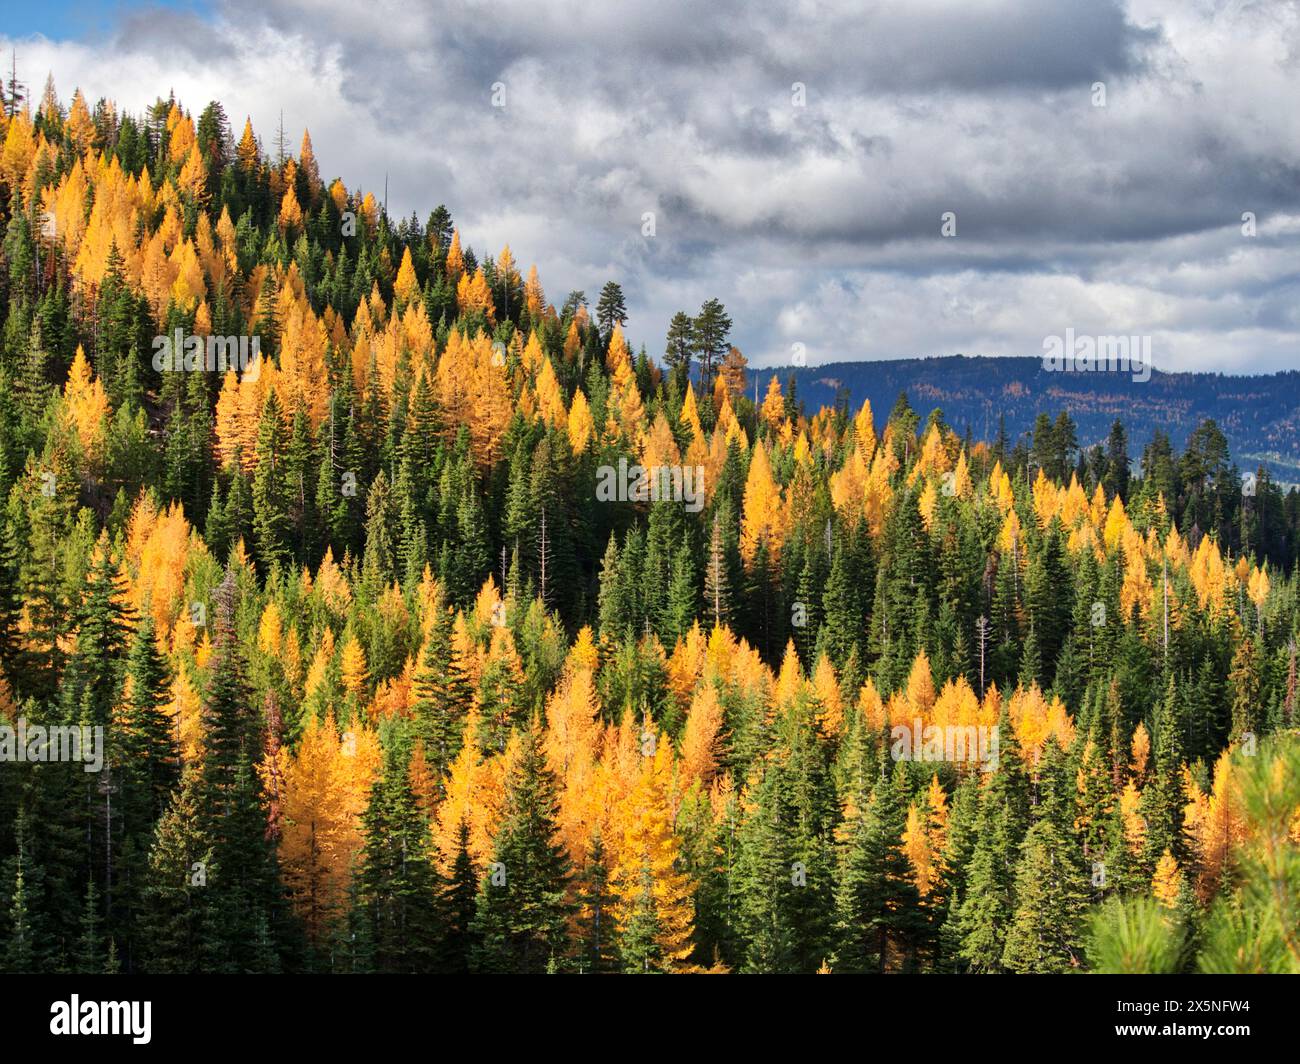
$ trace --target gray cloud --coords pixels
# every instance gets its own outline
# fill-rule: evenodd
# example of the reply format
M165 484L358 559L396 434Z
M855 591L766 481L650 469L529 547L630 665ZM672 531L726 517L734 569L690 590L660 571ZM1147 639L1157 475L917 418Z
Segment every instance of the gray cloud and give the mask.
M1052 0L884 0L874 3L647 0L598 6L513 0L434 6L378 0L360 8L343 0L228 0L201 31L185 16L134 15L113 46L55 42L37 53L59 79L136 108L172 88L193 111L220 97L238 127L247 112L267 144L283 107L286 125L309 127L324 171L376 191L387 177L395 215L446 203L480 255L508 242L524 264L536 261L552 300L616 277L629 293L631 337L658 354L670 314L718 295L736 319L736 340L757 364L783 361L797 340L817 359L965 353L1040 354L1042 337L1072 325L1079 331L1153 333L1160 367L1266 370L1295 365L1298 339L1295 254L1300 238L1300 6L1293 0L1266 3L1163 0L1061 4ZM176 36L205 42L206 64L177 49ZM1242 212L1256 212L1259 236L1241 235ZM956 213L957 237L940 236L940 215ZM656 214L656 236L641 237L643 213ZM505 84L507 107L491 107L495 82ZM1093 106L1093 83L1105 85L1105 107ZM129 46L133 75L125 78L119 58ZM802 83L807 106L793 106L794 83Z

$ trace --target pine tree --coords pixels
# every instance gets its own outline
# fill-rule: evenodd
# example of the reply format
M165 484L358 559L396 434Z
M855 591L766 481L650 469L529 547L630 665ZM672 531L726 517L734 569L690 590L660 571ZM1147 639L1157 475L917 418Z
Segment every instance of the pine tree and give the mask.
M102 930L103 919L100 910L100 896L92 878L87 883L81 919L82 930L78 945L75 967L79 973L100 974L104 972L107 961L107 955Z
M462 820L457 830L455 855L449 877L443 885L439 908L443 929L439 969L450 974L468 974L475 940L471 930L476 910L478 880L469 851L470 832L468 823Z
M91 570L87 575L85 604L79 612L77 649L70 659L63 677L61 694L67 720L104 727L109 723L119 682L120 667L127 640L127 610L120 600L123 590L123 578L109 551L107 534L101 533Z
M712 388L712 374L715 363L726 350L732 322L721 303L716 299L709 299L702 306L699 314L692 323L692 346L699 359L702 392L708 395Z
M1014 918L1008 930L1001 963L1009 971L1023 973L1050 973L1067 971L1080 964L1082 929L1083 895L1075 880L1074 871L1062 856L1066 840L1061 837L1050 820L1042 820L1033 826L1025 837L1016 874Z
M4 953L4 971L15 974L27 974L37 970L35 939L23 869L20 859L8 913L9 936Z
M511 766L502 821L494 842L492 866L481 883L472 931L478 937L471 963L477 972L543 973L566 954L568 906L565 895L571 866L556 836L557 799L555 782L544 761L540 723L536 721L523 732L518 753Z
M289 518L285 460L286 438L280 407L275 391L270 391L264 404L257 440L257 461L252 488L253 534L259 562L264 574L276 567L283 567L291 557L291 524Z
M120 764L124 791L138 794L141 825L151 825L163 812L168 798L179 777L178 751L171 724L163 708L168 688L167 664L158 651L152 612L146 609L132 638L125 665L128 685L116 731L116 759Z
M235 636L236 583L231 569L217 590L215 635L211 679L201 708L206 740L198 780L198 836L202 847L212 853L207 876L215 899L213 920L220 931L224 967L234 970L257 970L265 958L259 955L259 930L276 936L287 949L290 933L287 910L263 804L263 791L255 766L263 751L262 723L247 686L243 653Z
M665 363L683 390L689 381L693 339L691 319L684 311L677 311L670 322L666 339Z
M666 600L664 604L663 619L659 627L665 643L672 644L687 634L696 615L696 578L693 554L688 544L683 543L674 556Z
M754 810L744 821L739 837L739 855L735 874L739 929L748 946L741 970L748 972L815 972L830 950L834 916L834 862L830 847L834 802L829 763L816 725L817 702L799 700L774 722L778 732L756 787L752 784Z
M797 970L797 944L788 914L793 900L791 894L800 878L784 821L788 816L779 770L769 764L752 796L758 805L744 823L740 840L740 856L735 873L738 895L737 920L745 950L742 971L748 973L789 973Z
M422 973L434 970L439 950L436 896L441 886L429 856L428 823L417 804L409 776L407 756L399 748L388 749L382 777L372 787L370 802L363 818L365 840L358 877L358 896L367 922L372 962L376 971L394 973Z
M858 587L854 579L848 552L841 542L837 542L831 554L830 569L822 593L822 613L828 640L827 648L834 663L841 669L854 651L860 652L859 633L864 625Z
M974 972L994 972L1002 969L1007 930L1014 913L1014 886L1013 871L1019 849L1028 825L1028 781L1019 748L1005 706L998 724L999 742L998 764L991 783L986 787L981 799L975 847L968 868L959 923L961 938L960 957Z
M135 931L144 911L149 873L149 855L157 823L166 810L181 772L175 732L163 708L167 693L167 667L157 648L152 612L146 609L132 639L126 662L126 684L109 739L107 757L111 783L119 794L113 808L119 837L114 840L117 856L112 880L106 885L110 933L123 951L128 967L134 967L140 950Z
M1146 822L1147 863L1159 858L1168 849L1176 859L1186 855L1182 829L1185 800L1182 772L1185 725L1182 716L1182 702L1172 675L1167 686L1167 692L1158 717L1155 752L1155 770L1143 793L1143 816Z
M616 936L611 912L614 904L609 885L610 870L607 866L605 844L597 830L589 841L585 861L575 878L577 889L577 912L575 942L575 965L581 974L603 974L617 970L618 956L614 944ZM637 932L633 932L633 944L643 937Z
M706 612L715 627L727 623L731 612L730 595L730 580L721 522L721 515L715 512L711 525L711 531L704 576L704 599Z
M609 336L613 331L615 325L621 326L627 323L627 312L624 297L620 286L615 281L608 281L603 287L597 305L596 316L602 335Z
M443 778L460 752L466 718L473 699L473 691L452 648L453 621L449 611L438 598L433 605L433 617L413 680L413 702L411 708L414 719L413 735L422 742L439 787Z
M891 778L882 774L869 794L860 791L858 798L865 803L849 826L849 834L841 854L836 897L838 943L836 953L836 970L864 972L914 968L916 944L923 924L918 893L902 845L907 816L905 801L907 789L906 764L897 761Z
M159 820L155 841L150 853L148 877L144 892L141 941L142 967L153 974L177 974L211 970L223 961L216 938L215 915L209 884L220 877L213 860L212 847L199 828L201 799L200 769L187 768L171 805Z

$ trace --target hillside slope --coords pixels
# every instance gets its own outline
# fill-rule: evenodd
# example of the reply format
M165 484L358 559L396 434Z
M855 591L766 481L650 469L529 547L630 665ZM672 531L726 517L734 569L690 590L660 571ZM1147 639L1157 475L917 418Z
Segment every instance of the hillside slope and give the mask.
M1115 418L1123 419L1135 460L1157 429L1164 432L1180 447L1201 419L1213 418L1230 441L1233 458L1244 471L1263 463L1280 482L1300 483L1300 370L1264 376L1152 372L1149 382L1134 381L1129 375L1112 373L1065 373L1044 371L1041 359L1026 357L972 357L957 355L932 358L863 362L841 362L797 368L763 369L756 374L763 383L774 372L783 381L794 371L800 396L811 410L834 401L838 389L847 388L852 408L869 399L874 409L888 411L900 391L906 391L914 407L924 414L941 407L949 424L961 434L968 426L976 440L996 438L1001 415L1010 440L1030 430L1038 412L1067 410L1076 423L1081 447L1103 441Z

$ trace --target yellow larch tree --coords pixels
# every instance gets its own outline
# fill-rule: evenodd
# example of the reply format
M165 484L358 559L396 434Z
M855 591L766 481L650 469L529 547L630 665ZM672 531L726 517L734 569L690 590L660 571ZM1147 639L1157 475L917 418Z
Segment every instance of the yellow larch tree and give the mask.
M358 704L362 702L369 677L364 651L355 634L350 631L346 635L342 648L340 663L342 684L346 693L356 699Z
M309 132L304 128L299 154L298 166L305 180L308 194L308 207L314 207L318 205L323 185Z
M783 535L783 512L781 491L773 475L766 447L760 439L754 446L743 496L740 545L741 556L747 568L752 566L760 544L765 543L771 556L770 561L774 565L779 556Z
M557 818L560 838L572 860L580 862L584 857L594 820L598 819L600 789L597 770L597 755L600 738L599 703L591 670L584 665L579 664L566 669L557 688L547 700L546 711L547 727L543 742L547 763L559 783Z
M948 807L946 794L936 775L932 777L923 803L912 802L909 807L905 831L902 837L903 850L912 866L913 880L922 899L927 899L933 894L946 872L944 853L947 837Z
M1176 910L1181 892L1183 876L1177 861L1167 847L1158 861L1153 875L1151 887L1153 896L1165 908L1172 911Z
M1129 770L1134 779L1141 785L1145 781L1151 750L1151 742L1149 734L1144 722L1139 721L1134 731L1130 744L1130 750L1131 756Z
M148 492L142 491L128 521L124 567L128 577L130 606L137 612L151 609L158 632L168 632L182 609L187 567L192 549L202 549L178 502L159 510Z
M270 599L264 609L259 622L258 635L258 647L265 654L272 658L278 658L282 648L282 620L279 605L275 599Z
M773 692L774 709L784 708L793 704L802 694L806 680L793 638L789 638L787 642Z
M778 379L775 374L770 379L760 410L760 415L765 422L774 428L779 427L785 419L785 402Z
M965 451L962 451L958 458L951 483L953 496L964 499L969 498L973 495L974 488Z
M303 214L294 188L291 184L285 191L281 200L278 215L278 225L281 232L287 236L294 236L301 231L303 224Z
M545 295L539 279L537 267L534 263L530 267L524 287L525 308L529 316L535 320L539 319L545 306Z
M302 918L309 938L316 942L346 910L352 870L363 843L361 817L367 805L371 785L378 778L382 757L377 733L355 724L349 732L340 737L332 714L327 714L323 721L309 715L296 751L279 750L282 805L282 828L278 853L290 896Z
M175 671L171 683L168 701L162 709L169 720L184 764L195 764L199 760L203 739L202 711L199 693L189 666L187 662Z
M818 659L814 667L811 679L812 690L817 702L818 712L817 721L823 734L828 737L838 739L843 731L845 720L843 695L835 669L829 657L823 653Z
M478 311L483 313L490 327L495 327L495 305L483 270L480 266L473 276L462 272L456 290L458 309L462 315L468 315Z
M485 469L494 465L501 455L505 433L513 413L513 399L505 369L493 355L492 345L487 336L481 334L471 341L472 360L469 387L470 403L468 421L473 451L480 467Z
M83 455L93 468L100 468L103 458L103 443L110 411L109 404L103 385L93 374L81 344L77 348L64 390L65 409L81 445Z
M1134 780L1129 779L1120 795L1119 805L1124 839L1131 854L1135 857L1141 854L1146 838L1146 822L1141 813L1141 792Z
M196 143L190 149L185 163L176 179L177 188L187 200L201 206L205 205L208 199L207 188L207 169L202 155Z
M935 516L938 504L938 491L934 480L927 480L918 501L918 508L924 529L928 532L933 532Z
M539 405L539 412L548 425L567 428L569 417L560 387L550 360L543 357L537 378L536 389Z
M928 656L923 648L918 651L909 674L906 690L907 701L909 712L922 720L923 724L928 723L936 700L932 668Z
M304 681L303 698L309 698L325 684L335 652L335 640L332 629L325 627Z
M684 791L697 781L705 788L712 783L718 769L723 726L723 712L716 686L710 682L700 685L691 701L682 735L682 746L679 773L681 785Z
M594 425L587 399L581 389L576 389L570 407L567 420L567 431L574 454L579 455L585 452L594 435Z
M644 757L635 785L617 809L618 840L616 860L609 884L614 897L613 916L621 934L626 934L637 915L652 910L655 927L655 939L664 972L685 971L694 946L694 887L689 877L681 868L680 841L673 829L672 797L672 745L665 736L660 736L654 756Z
M252 468L254 456L245 450L249 443L248 420L248 404L244 402L239 377L235 369L228 369L224 375L217 402L214 450L219 465L223 468L231 468L238 462L246 471Z
M246 173L251 173L260 166L260 148L255 137L251 124L251 117L246 117L246 122L239 142L236 149L236 158L238 166Z
M1204 900L1212 897L1222 879L1231 872L1235 851L1245 836L1246 827L1233 777L1232 750L1224 750L1215 765L1209 793L1200 791L1185 768L1184 777L1189 800L1184 813L1184 833L1197 860L1197 893Z
M77 87L74 92L65 126L66 133L71 140L78 154L83 155L91 146L97 134L95 124L81 89Z
M373 235L378 223L379 205L373 193L368 191L362 198L359 208L359 216L364 223L369 234Z
M444 799L437 809L434 831L434 845L439 865L445 874L450 872L456 856L461 823L469 826L469 853L476 870L481 873L490 861L504 798L506 773L512 752L509 748L504 755L488 758L481 757L476 737L480 722L477 709L473 707L467 717L460 751L448 774Z
M680 416L682 424L689 425L696 440L703 440L705 434L701 423L695 398L694 388L688 384Z
M448 280L454 287L458 285L464 272L465 266L460 237L458 229L453 229L453 233L447 252L445 260L445 273Z
M412 259L410 248L406 247L403 253L397 276L394 283L394 290L395 304L398 309L402 309L419 295L419 286Z

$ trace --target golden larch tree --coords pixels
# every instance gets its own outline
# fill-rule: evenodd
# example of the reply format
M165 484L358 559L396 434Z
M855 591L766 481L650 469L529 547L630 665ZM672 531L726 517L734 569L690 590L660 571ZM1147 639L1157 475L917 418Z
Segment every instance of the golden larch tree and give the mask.
M619 839L617 857L610 883L615 902L613 914L621 933L625 933L637 912L652 901L657 932L655 938L665 972L685 970L694 946L694 888L689 876L680 869L680 841L673 830L671 798L672 746L665 736L659 736L654 756L644 757L633 788L620 805L616 813Z

